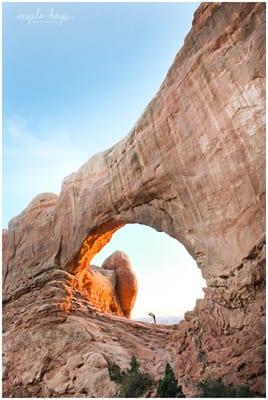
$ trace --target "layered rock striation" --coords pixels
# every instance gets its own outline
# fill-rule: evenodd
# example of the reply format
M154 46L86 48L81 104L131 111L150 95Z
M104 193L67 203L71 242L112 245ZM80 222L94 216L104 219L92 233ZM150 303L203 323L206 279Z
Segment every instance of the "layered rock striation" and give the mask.
M84 352L88 335L95 329L105 331L108 325L104 321L111 317L100 316L95 324L91 324L92 312L87 298L81 289L81 283L92 258L109 241L116 230L128 223L141 223L165 232L183 244L196 261L207 283L205 299L198 301L194 311L185 314L185 321L165 332L162 348L156 330L142 326L132 331L133 321L120 320L115 341L131 332L143 349L121 342L119 351L123 358L137 353L145 369L154 371L159 360L169 359L186 394L197 394L196 385L201 379L223 377L230 383L249 385L252 390L263 395L265 391L265 170L265 3L202 3L195 14L192 28L158 92L127 137L108 150L93 157L76 172L64 180L60 195L44 194L37 196L21 214L10 221L8 229L3 232L4 366L4 395L15 395L33 390L38 396L49 394L58 395L71 394L78 395L80 383L78 375L71 375L72 366L68 360ZM108 379L105 364L101 358L107 353L99 343L100 334L90 345L95 365L103 365L103 370L94 370L95 379ZM154 357L146 361L143 352L148 331L152 337ZM95 396L110 396L114 388L112 383L104 387L95 383ZM53 353L51 336L54 331L59 332L59 350ZM52 375L63 368L59 381L65 385L59 388ZM31 362L40 347L42 351L37 364ZM27 359L24 353L26 341L32 352ZM84 346L76 346L76 337L84 337ZM113 347L109 354L112 359L120 358ZM93 395L87 386L83 393L88 396ZM32 373L22 373L30 364ZM81 305L77 303L82 295Z

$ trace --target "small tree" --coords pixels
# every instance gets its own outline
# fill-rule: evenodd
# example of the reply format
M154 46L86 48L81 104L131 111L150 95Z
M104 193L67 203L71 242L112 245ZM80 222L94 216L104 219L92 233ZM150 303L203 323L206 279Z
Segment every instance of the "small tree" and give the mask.
M232 397L230 398L237 397L253 397L257 395L250 391L249 387L245 386L241 386L227 385L223 382L222 377L217 379L208 379L203 381L198 384L198 387L200 391L200 397Z
M121 384L125 375L125 372L121 370L120 366L113 362L108 362L108 369L109 375L111 380L119 384Z
M130 369L127 370L131 373L135 373L139 371L139 366L140 366L138 362L136 357L133 354L131 360L130 365Z
M180 386L177 385L178 381L176 380L174 372L171 367L169 363L166 364L166 365L164 378L160 380L157 389L157 397L163 398L174 397L185 397Z
M139 371L135 372L133 372L126 374L122 382L120 391L118 397L128 398L132 398L143 397L144 393L149 390L151 389L153 381L148 373L142 373Z
M110 379L120 385L118 397L122 397L126 398L133 397L141 397L147 391L151 389L153 383L152 379L148 373L142 373L139 369L139 364L135 356L132 356L130 366L126 371L122 371L120 367L115 363L108 362L108 368Z

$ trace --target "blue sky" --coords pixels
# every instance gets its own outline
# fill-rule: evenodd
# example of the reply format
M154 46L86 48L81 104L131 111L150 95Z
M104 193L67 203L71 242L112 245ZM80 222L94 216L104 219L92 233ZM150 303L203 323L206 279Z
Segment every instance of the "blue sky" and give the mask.
M41 192L59 192L63 178L73 172L92 155L113 145L127 134L159 88L174 58L191 26L193 14L199 3L5 3L3 7L3 200L3 227L7 226L8 221L23 210L35 195ZM38 16L51 14L55 16L67 15L68 20L61 23L36 23ZM138 239L135 227L125 227L130 242ZM142 252L147 265L151 256ZM163 244L164 239L159 236L156 243ZM145 232L149 228L138 227ZM34 16L30 24L29 15ZM120 247L120 242L115 244Z

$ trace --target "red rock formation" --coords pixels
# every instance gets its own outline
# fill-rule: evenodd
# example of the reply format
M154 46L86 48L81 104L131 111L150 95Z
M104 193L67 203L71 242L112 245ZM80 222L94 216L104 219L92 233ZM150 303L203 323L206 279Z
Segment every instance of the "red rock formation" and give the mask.
M116 276L112 271L104 270L100 268L94 266L90 266L85 272L82 279L80 279L80 283L79 290L86 296L90 303L100 311L105 313L112 314L119 316L124 316L124 314L120 302L118 298L118 294L116 288Z
M122 252L119 251L115 252L104 261L102 267L107 270L114 270L116 278L116 290L124 315L128 318L130 317L131 311L134 305L138 290L136 277L131 267L130 261L127 255Z
M86 296L90 303L100 311L106 313L129 318L136 299L137 291L137 282L135 274L131 267L129 258L125 253L117 251L105 260L101 268L92 265L79 275L79 280L78 289Z
M76 287L78 279L62 270L57 269L57 265L51 265L49 269L44 270L37 276L31 280L31 285L22 289L4 303L4 313L3 340L4 343L3 393L8 397L114 397L119 389L114 382L110 381L107 366L107 361L114 361L126 370L129 365L133 353L141 362L142 369L149 371L152 376L159 378L163 374L165 363L169 358L168 352L162 351L168 346L169 335L173 327L140 323L107 314L101 314Z
M158 363L168 357L176 369L176 374L186 394L197 394L196 384L200 379L223 376L228 382L248 385L259 394L265 393L264 329L265 295L264 287L265 147L265 3L203 3L196 12L192 28L157 94L127 137L110 149L93 157L75 173L64 180L59 197L49 194L37 196L22 214L12 220L3 235L4 352L4 394L15 396L22 392L46 395L78 394L82 383L76 374L76 385L71 371L81 364L68 365L68 360L85 352L77 343L85 343L92 334L91 351L97 353L86 361L86 372L93 365L104 365L102 358L108 353L110 358L122 362L132 353L139 356L144 369L154 371ZM85 269L94 255L110 240L114 232L126 223L142 223L169 234L182 243L196 260L207 283L205 299L197 302L194 311L185 315L185 321L170 331L170 341L161 348L157 332L143 326L133 334L141 347L122 342L124 335L134 326L131 321L120 322L107 340L109 351L102 345L100 332L108 329L107 317L99 317L95 325L91 323L92 311L79 297ZM113 382L106 386L95 382L94 394L88 386L82 389L86 395L109 396L114 389ZM146 359L144 343L149 332L155 345L155 358ZM101 378L107 384L107 370L103 366ZM114 345L112 337L121 343L119 348ZM98 375L95 371L90 377L93 381ZM55 348L54 332L58 335ZM57 381L52 379L57 370Z

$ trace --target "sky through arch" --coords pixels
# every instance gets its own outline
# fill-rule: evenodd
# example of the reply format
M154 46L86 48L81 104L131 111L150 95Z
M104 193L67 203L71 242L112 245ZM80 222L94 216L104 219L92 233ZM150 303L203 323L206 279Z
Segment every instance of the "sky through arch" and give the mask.
M202 289L206 284L196 263L187 251L184 246L175 239L162 232L158 232L154 229L140 224L128 224L118 230L113 236L111 240L91 261L91 265L101 266L104 260L117 250L124 251L129 257L133 268L137 277L138 285L138 294L134 308L132 312L132 318L136 319L140 317L146 317L152 310L157 316L166 317L174 317L183 318L184 313L193 309L197 299L205 297Z

